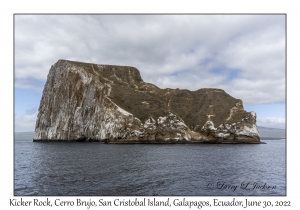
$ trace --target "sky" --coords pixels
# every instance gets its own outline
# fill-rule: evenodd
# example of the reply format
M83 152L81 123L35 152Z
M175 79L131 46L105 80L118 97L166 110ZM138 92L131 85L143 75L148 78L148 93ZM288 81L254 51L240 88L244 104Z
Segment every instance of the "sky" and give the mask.
M51 65L62 59L101 64L132 66L138 68L144 81L154 84L161 88L177 88L195 90L202 88L219 88L224 90L230 95L243 101L245 110L257 112L257 125L272 128L285 128L286 120L286 24L286 15L14 15L14 80L15 132L34 131L35 123L44 85Z

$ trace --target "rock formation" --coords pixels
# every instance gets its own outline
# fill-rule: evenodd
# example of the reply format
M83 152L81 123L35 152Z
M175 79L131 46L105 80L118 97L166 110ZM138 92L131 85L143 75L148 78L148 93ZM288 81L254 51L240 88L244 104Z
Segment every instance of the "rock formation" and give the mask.
M195 91L176 89L161 89L154 85L143 81L138 70L135 67L91 64L64 60L59 60L50 69L41 100L34 135L34 141L98 141L108 143L261 143L256 124L256 112L246 112L243 108L242 101L234 98L221 89L206 88Z

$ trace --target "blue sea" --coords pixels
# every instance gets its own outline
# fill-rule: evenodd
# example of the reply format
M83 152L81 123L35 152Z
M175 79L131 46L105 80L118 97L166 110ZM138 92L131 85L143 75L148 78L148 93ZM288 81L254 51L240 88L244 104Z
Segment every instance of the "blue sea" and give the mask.
M112 144L73 142L75 143L59 142L37 142L16 140L14 144L14 196L21 196L253 196L286 196L286 140L262 140L268 144L128 144Z

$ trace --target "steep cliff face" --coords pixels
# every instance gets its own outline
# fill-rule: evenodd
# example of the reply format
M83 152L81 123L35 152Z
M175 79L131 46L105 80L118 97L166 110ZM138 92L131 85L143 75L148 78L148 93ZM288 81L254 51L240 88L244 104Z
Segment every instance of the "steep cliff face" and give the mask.
M261 143L256 125L256 114L252 112L246 112L243 108L242 101L232 97L222 90L218 89L202 89L194 91L175 89L161 89L152 84L144 82L136 68L124 66L100 65L63 60L60 60L50 68L39 109L34 136L34 141L99 141L109 143L204 143Z

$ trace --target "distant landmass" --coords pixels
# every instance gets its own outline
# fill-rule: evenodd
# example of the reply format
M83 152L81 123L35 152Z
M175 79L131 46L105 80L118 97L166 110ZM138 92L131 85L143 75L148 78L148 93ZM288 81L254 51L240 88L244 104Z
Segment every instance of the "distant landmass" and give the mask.
M259 133L260 137L262 140L265 139L286 139L286 129L270 128L258 126Z
M271 128L264 127L258 126L259 133L262 140L273 139L285 139L286 137L286 131L285 129ZM33 140L34 131L30 132L15 132L15 140Z

